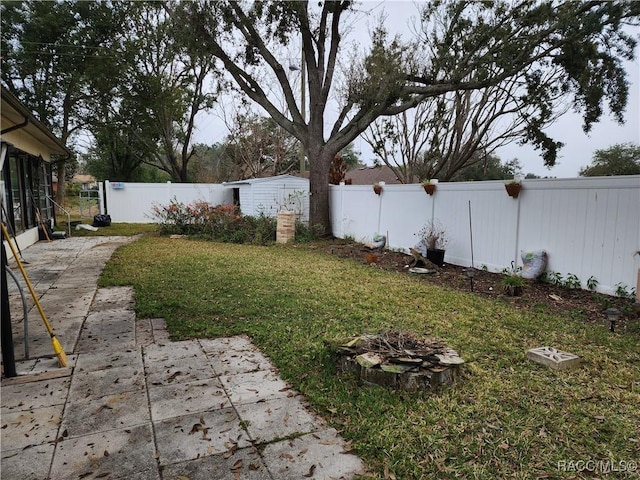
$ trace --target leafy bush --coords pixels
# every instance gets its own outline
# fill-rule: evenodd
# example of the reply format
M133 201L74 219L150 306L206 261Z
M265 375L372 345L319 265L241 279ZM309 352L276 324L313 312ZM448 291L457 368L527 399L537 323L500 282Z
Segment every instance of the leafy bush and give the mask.
M152 207L152 216L157 222L160 235L180 234L189 234L194 221L193 213L189 207L183 203L179 202L174 198L169 205L154 204Z
M636 295L636 292L633 288L629 291L627 286L621 282L620 282L615 285L616 289L615 291L615 295L621 298L625 298L626 299L631 300L635 299Z
M296 222L296 227L295 238L296 242L303 243L307 243L315 241L320 239L323 235L323 231L321 226L310 227L302 222Z
M65 187L65 196L70 197L78 197L80 192L82 188L82 185L78 183L67 183Z
M567 277L562 286L566 288L573 289L581 288L581 282L577 276L575 274L569 273Z
M249 242L255 245L266 245L275 242L276 237L277 223L275 218L265 216L264 213L257 217L243 217L248 220L250 225L251 234L249 238Z
M262 215L258 217L242 216L237 206L231 206L223 205L215 206L203 201L186 204L179 202L174 198L168 205L161 205L157 204L152 207L152 214L158 225L160 235L180 234L196 236L222 242L237 243L251 243L259 245L266 245L274 242L276 233L276 220Z

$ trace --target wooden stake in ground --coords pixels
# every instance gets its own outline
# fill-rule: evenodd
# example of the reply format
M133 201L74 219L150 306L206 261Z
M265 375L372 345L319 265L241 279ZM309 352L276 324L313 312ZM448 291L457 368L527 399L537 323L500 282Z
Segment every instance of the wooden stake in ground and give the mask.
M58 358L59 367L67 367L67 358L62 346L56 337L50 324L44 312L36 294L25 270L10 239L8 232L4 224L0 223L3 235L10 247L14 257L35 303L51 338L54 352Z

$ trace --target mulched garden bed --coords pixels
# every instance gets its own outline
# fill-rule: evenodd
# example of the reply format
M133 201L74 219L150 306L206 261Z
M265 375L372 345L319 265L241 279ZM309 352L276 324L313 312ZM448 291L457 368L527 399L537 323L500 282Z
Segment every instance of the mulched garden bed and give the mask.
M616 332L636 334L640 332L640 320L632 307L633 300L596 293L587 290L563 287L547 283L527 281L520 296L512 297L504 294L503 274L477 270L473 282L473 294L502 301L520 309L545 311L557 315L561 315L574 320L587 323L600 323L605 326L609 326L603 313L606 308L614 307L620 310L623 314L616 326ZM347 258L370 265L373 268L401 272L418 277L423 281L462 291L471 292L471 286L464 267L446 264L434 274L419 274L409 273L409 266L413 259L412 255L386 250L375 255L363 244L345 242L337 240L322 245L326 252L341 258Z

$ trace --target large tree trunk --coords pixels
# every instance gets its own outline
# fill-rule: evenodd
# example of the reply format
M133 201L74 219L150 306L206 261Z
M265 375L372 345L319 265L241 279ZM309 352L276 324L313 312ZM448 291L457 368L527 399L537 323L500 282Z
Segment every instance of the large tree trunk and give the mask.
M329 200L329 172L331 161L337 152L328 151L327 149L319 149L315 152L306 152L310 161L310 226L318 228L327 236L332 236L332 231L330 219Z

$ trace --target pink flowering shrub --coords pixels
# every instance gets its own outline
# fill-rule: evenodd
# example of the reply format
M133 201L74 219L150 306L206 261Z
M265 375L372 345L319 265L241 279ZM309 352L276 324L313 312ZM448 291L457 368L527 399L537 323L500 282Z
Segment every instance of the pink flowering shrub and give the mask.
M199 201L187 204L179 202L175 198L167 205L153 204L152 214L158 225L160 234L180 234L204 237L223 242L264 244L272 243L275 239L276 224L274 219L263 216L257 217L242 216L238 207L233 205L221 205L215 206L203 201Z

